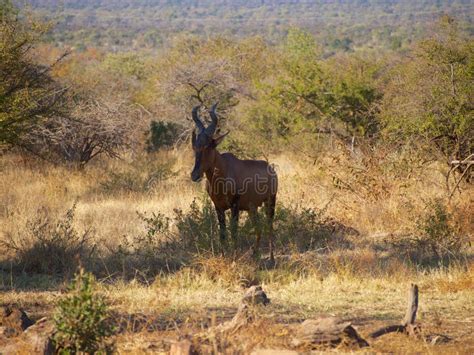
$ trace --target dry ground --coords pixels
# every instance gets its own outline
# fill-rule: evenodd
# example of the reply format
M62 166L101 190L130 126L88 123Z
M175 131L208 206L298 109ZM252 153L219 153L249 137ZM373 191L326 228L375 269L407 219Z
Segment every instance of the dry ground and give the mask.
M204 268L189 266L177 272L150 279L140 274L133 280L112 282L108 277L101 279L100 289L109 299L116 318L124 327L117 337L117 350L122 353L147 351L156 352L168 349L169 341L198 332L233 315L242 293L242 278L254 273L272 301L271 305L261 311L254 324L225 339L216 338L211 345L221 351L247 353L256 348L289 348L294 325L305 319L322 314L334 315L351 320L363 336L380 326L399 321L403 317L407 289L412 281L420 286L419 321L425 334L443 334L452 338L447 344L432 345L397 334L388 335L371 342L372 351L380 352L474 353L474 272L470 249L465 250L463 257L443 266L419 267L380 247L387 236L408 233L415 229L414 216L423 212L428 199L446 196L443 177L444 167L435 165L404 174L378 168L367 170L367 179L348 174L345 162L333 158L312 163L299 161L291 156L279 156L272 159L277 164L280 178L279 204L320 209L326 206L326 215L360 232L357 236L352 236L351 251L341 247L332 251L299 253L279 256L279 263L274 271L249 263L217 258L210 258ZM112 172L130 169L134 175L144 171L126 161L97 163L79 172L60 167L45 166L13 155L0 158L0 241L18 233L43 207L52 215L61 214L77 200L75 225L79 230L93 227L95 238L105 244L114 243L122 236L143 233L143 225L135 213L159 211L172 217L174 208L187 210L194 197L203 195L203 187L191 184L188 177L192 161L188 152L176 151L156 155L156 161L172 161L172 176L162 181L158 180L142 191L107 191L103 184ZM2 248L3 270L0 274L0 305L19 304L35 318L51 315L55 303L65 286L64 280L43 275L27 275L10 272L7 266L12 254ZM473 240L472 188L462 195L456 195L450 205L460 233Z

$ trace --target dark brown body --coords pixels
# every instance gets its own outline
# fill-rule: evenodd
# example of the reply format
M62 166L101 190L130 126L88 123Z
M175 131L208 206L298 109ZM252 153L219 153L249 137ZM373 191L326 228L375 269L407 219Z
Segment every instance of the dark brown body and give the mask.
M267 162L260 160L241 160L230 153L219 154L217 151L214 167L206 171L207 183L207 190L216 208L226 210L231 208L235 200L238 198L239 210L251 211L253 209L260 207L264 204L276 199L278 184L277 176L273 169Z

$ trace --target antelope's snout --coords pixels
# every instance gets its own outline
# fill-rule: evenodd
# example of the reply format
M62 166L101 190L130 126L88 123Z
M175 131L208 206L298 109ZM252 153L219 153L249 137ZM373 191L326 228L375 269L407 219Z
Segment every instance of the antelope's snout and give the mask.
M191 180L194 182L199 182L202 178L202 174L197 170L199 169L194 169L191 174Z

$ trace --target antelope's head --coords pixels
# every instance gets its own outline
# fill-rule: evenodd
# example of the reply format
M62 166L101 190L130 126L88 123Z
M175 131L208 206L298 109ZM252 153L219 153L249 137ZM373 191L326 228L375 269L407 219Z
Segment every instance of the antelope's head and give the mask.
M192 137L192 147L195 154L195 163L191 175L192 181L197 182L201 180L205 172L214 167L216 156L216 148L217 146L229 132L217 138L212 138L217 128L218 120L216 112L217 103L211 107L209 113L212 121L207 128L204 125L200 119L198 113L200 106L194 107L192 111L192 117L197 129L197 135L195 130L193 130Z

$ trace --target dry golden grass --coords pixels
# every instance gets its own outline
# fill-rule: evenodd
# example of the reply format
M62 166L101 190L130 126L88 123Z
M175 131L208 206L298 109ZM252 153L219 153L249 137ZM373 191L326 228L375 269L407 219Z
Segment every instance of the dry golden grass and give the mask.
M166 348L167 340L198 331L210 325L212 313L218 322L231 317L242 294L242 285L261 282L273 302L258 321L232 338L218 340L226 344L229 353L235 350L246 353L256 348L287 348L292 333L284 325L294 325L304 319L321 314L332 314L352 320L364 336L380 325L399 321L404 313L406 292L411 281L420 285L420 307L419 320L425 330L448 334L454 340L445 345L430 345L398 335L389 335L371 343L375 352L444 352L474 353L473 336L466 331L474 327L474 271L470 253L450 266L421 269L386 251L378 249L389 235L407 233L414 230L414 217L423 213L427 200L446 196L442 166L434 165L414 173L408 178L386 178L383 197L374 197L364 184L378 184L359 181L348 175L346 161L334 164L334 157L324 159L314 165L289 154L270 158L278 167L280 184L279 201L281 205L320 209L327 207L326 215L359 231L359 235L349 237L353 246L352 251L341 247L321 253L313 252L279 256L277 269L266 270L250 259L199 258L193 264L178 271L149 280L141 276L135 280L110 282L102 279L101 290L109 299L115 312L130 323L131 315L142 314L155 331L149 334L143 328L118 335L118 350L124 353ZM0 240L21 230L37 213L38 209L47 209L51 215L62 214L77 201L75 225L80 230L94 228L96 239L104 244L116 244L122 235L132 236L143 233L143 225L136 212L161 212L172 218L174 209L187 210L194 198L205 194L203 185L193 185L188 177L193 160L189 152L179 150L157 154L154 159L173 162L173 176L157 183L147 191L119 191L112 193L103 190L102 185L112 172L131 167L132 161L100 161L81 171L72 171L64 167L47 166L12 155L0 157ZM66 282L15 274L5 269L0 275L0 304L18 303L36 317L50 314ZM455 195L450 207L459 226L459 232L473 240L472 189L463 195ZM351 189L334 185L334 176L346 179Z
M190 181L189 174L193 163L191 153L185 150L158 153L154 158L158 161L173 161L173 176L157 183L149 192L120 192L110 195L101 190L101 185L111 173L131 164L127 161L98 162L82 171L72 171L64 167L44 167L45 163L30 161L17 156L5 156L1 158L0 205L1 234L18 228L40 208L48 208L52 213L64 211L77 200L77 221L80 226L93 226L98 235L106 239L140 231L140 222L136 217L136 212L159 211L171 217L175 208L186 210L194 198L205 195L204 183L197 185ZM400 179L390 185L391 190L382 198L374 199L362 190L370 187L355 183L351 187L353 191L335 186L333 177L347 176L349 173L343 163L333 164L329 158L316 164L292 155L283 155L269 158L277 167L280 182L278 200L281 204L320 209L327 206L327 214L367 235L402 232L412 228L413 216L423 210L427 201L436 197L446 197L443 172L444 167L433 165L407 180ZM468 190L462 197L456 195L451 204L461 225L472 234L473 224L470 212L474 206Z
M453 338L452 342L445 345L431 345L394 334L371 342L373 351L394 352L428 352L437 353L444 349L461 353L468 353L474 349L474 343L467 333L474 322L474 300L472 287L440 290L439 285L447 278L459 281L473 277L472 272L468 270L452 269L430 274L412 273L402 278L398 275L380 278L364 274L353 276L344 276L333 274L323 279L316 276L302 277L286 284L276 281L264 283L264 287L272 302L259 316L257 322L227 340L228 348L246 352L256 348L289 348L293 327L303 320L323 314L335 315L352 321L363 337L380 326L399 322L403 316L406 303L406 292L411 281L420 284L420 302L418 320L426 334L443 334ZM218 323L232 317L243 291L237 283L231 284L225 280L216 280L204 273L186 269L176 274L158 279L149 285L135 282L102 285L102 291L111 301L112 307L120 319L127 324L128 331L118 336L119 348L136 351L151 350L150 345L160 342L199 332L211 325L213 315ZM51 306L61 295L56 292L4 292L1 303L17 303L38 317L51 314ZM146 330L152 329L152 337Z

